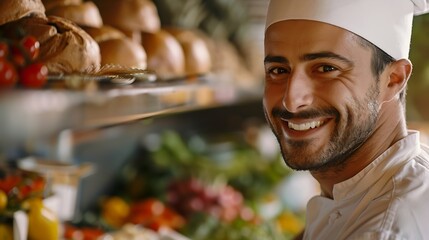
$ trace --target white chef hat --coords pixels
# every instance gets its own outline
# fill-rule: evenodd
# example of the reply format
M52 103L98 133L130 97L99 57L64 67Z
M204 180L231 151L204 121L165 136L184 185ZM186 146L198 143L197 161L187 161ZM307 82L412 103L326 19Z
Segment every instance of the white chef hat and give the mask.
M265 30L272 24L283 20L302 19L318 21L328 23L342 28L352 32L364 38L378 47L394 58L397 59L408 58L410 45L413 15L423 14L429 11L428 6L429 0L271 0L268 8L266 26Z

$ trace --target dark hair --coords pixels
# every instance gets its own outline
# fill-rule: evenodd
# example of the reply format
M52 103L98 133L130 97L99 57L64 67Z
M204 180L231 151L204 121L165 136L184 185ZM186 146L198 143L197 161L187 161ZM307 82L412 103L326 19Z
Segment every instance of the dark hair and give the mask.
M372 51L372 55L371 64L373 74L376 78L378 82L380 74L384 71L384 70L386 66L396 61L393 57L388 54L375 45L363 38L359 36L355 35L356 37L357 42L364 47L368 48ZM405 100L406 90L405 88L400 94L400 101L404 104L405 104Z

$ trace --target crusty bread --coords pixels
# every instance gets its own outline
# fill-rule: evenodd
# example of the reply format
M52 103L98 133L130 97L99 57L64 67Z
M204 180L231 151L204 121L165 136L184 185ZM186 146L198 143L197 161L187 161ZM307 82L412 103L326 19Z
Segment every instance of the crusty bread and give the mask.
M28 16L34 16L45 17L45 9L43 4L41 0L0 0L0 25L12 21Z
M146 69L147 65L147 58L146 53L142 46L134 42L128 38L124 37L125 38L115 38L102 41L98 43L100 47L101 57L101 65L115 65L134 68Z
M92 1L87 1L80 4L60 5L54 7L46 11L46 16L52 16L50 15L62 17L70 20L74 22L80 26L97 27L102 27L103 23L100 13L97 7Z
M183 50L181 46L174 36L164 30L160 30L154 33L142 33L142 44L147 54L147 59L148 69L154 70L161 79L164 78L164 79L181 76L185 75L185 59Z
M128 32L139 31L152 32L157 32L160 28L160 21L157 9L154 3L150 0L94 0L100 11L104 24L106 24Z
M212 66L210 53L208 47L206 43L200 36L202 33L197 34L196 30L176 28L165 28L165 30L172 34L178 41L182 47L185 57L185 71L187 75L202 74L210 72Z
M82 29L69 20L59 17L52 16L47 18L33 17L26 17L0 26L0 30L5 34L14 35L17 27L21 28L26 34L32 35L37 38L40 43L40 50L39 59L45 63L51 73L89 72L98 70L100 66L100 52L98 44Z

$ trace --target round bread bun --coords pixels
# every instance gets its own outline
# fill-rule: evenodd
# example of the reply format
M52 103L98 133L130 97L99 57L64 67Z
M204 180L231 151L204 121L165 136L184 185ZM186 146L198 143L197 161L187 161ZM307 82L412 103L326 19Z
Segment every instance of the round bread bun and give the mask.
M82 3L84 1L82 0L42 0L43 3L45 7L46 11L47 11L57 6L66 5L78 5Z
M104 25L100 27L88 27L82 26L82 29L86 31L96 42L100 42L111 39L115 39L122 38L126 37L125 34L117 29L107 25Z
M148 69L154 70L161 79L166 79L185 75L185 58L183 50L181 46L174 36L163 30L161 30L155 33L142 33L142 44L147 54L147 59Z
M13 35L17 27L21 28L26 34L33 35L40 43L40 49L39 60L45 63L48 68L50 73L92 72L98 70L100 66L100 52L98 44L82 29L69 20L59 17L51 16L46 18L34 17L26 17L0 26L0 30L7 34Z
M150 0L94 0L100 11L104 24L106 24L128 32L138 31L151 32L155 32L159 30L161 25L160 20L157 9L154 3Z
M101 58L101 65L115 65L134 68L146 69L147 65L146 58L146 53L142 46L134 42L128 38L124 37L125 38L115 38L102 41L98 43L100 48Z
M45 17L45 8L41 0L0 0L0 25L12 21L28 16L32 16Z
M49 15L62 17L70 20L74 22L80 26L97 27L102 27L103 23L100 13L96 5L92 1L88 1L80 4L72 5L59 5L52 8L46 11L46 15L51 16Z
M210 72L212 64L209 49L206 43L199 35L203 33L198 34L193 30L188 29L174 28L166 28L166 30L174 36L178 41L182 47L185 57L185 72L187 75L202 74Z

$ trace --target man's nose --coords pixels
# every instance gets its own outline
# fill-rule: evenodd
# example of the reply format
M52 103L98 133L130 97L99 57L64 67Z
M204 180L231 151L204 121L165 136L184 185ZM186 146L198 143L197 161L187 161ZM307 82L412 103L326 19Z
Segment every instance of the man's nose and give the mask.
M311 105L313 101L313 93L314 87L310 78L303 72L293 72L287 82L287 86L286 86L283 98L283 106L290 112L297 112Z

